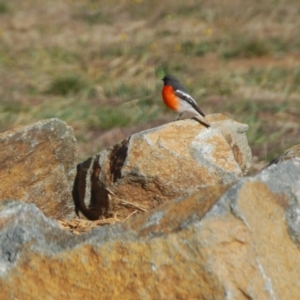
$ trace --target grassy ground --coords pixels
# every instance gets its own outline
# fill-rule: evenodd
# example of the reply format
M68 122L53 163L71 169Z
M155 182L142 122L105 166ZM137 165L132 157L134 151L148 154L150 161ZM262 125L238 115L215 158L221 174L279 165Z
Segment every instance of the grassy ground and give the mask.
M250 125L248 137L256 163L269 160L290 146L299 143L300 89L300 2L296 0L225 1L209 0L166 1L126 0L19 0L5 1L0 2L0 130L4 131L17 125L25 125L45 118L56 117L65 121L73 127L79 144L79 161L137 131L165 123L177 117L162 106L160 93L162 76L168 72L178 76L198 102L202 110L207 114L221 112Z

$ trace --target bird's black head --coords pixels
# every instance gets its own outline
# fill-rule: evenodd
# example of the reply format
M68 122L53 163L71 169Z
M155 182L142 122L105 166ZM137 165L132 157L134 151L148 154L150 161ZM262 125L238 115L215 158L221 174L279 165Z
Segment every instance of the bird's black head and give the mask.
M176 77L172 75L165 75L163 79L162 79L164 83L165 86L171 86L176 90L178 89L182 91L187 92L186 88L182 85Z
M180 82L179 81L175 76L167 74L168 75L165 75L162 79L162 81L165 83L163 84L170 85L176 83Z

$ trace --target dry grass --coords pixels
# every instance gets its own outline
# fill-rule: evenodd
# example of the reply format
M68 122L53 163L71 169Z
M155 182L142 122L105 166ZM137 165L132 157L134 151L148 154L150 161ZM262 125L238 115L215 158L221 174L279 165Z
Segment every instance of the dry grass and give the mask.
M117 223L121 221L120 219L116 218L107 218L98 220L95 221L91 221L83 219L62 220L57 220L57 222L61 229L67 230L76 235L77 235L88 232L97 227L107 225L112 225Z
M127 221L130 218L138 213L142 213L147 212L147 209L143 207L139 204L115 197L112 193L109 197L109 201L114 202L113 213L113 217L103 217L100 219L95 221L91 221L84 219L61 220L57 220L58 224L59 224L60 228L67 230L77 235L88 232L95 228L100 226L111 225L118 223Z
M299 25L300 2L296 0L272 1L268 0L252 1L235 0L230 2L213 0L164 1L128 0L115 1L73 0L16 0L0 2L0 130L4 131L17 125L28 124L44 118L57 117L65 121L73 127L79 144L79 161L116 142L130 133L172 120L177 117L163 107L160 96L161 78L167 71L177 75L186 85L206 113L222 112L250 125L248 137L256 162L267 161L292 145L298 143L300 108L300 44Z

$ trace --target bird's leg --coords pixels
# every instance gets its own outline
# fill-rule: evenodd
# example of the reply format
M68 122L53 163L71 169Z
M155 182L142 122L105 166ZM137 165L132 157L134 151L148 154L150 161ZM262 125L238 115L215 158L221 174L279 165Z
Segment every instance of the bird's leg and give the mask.
M184 112L181 112L176 120L179 120L183 113Z

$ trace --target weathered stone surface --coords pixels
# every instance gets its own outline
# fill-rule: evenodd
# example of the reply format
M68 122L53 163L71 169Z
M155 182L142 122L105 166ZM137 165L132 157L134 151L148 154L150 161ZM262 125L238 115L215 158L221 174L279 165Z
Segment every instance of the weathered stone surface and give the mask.
M48 216L55 218L64 218L73 216L74 206L71 193L75 172L76 142L72 128L68 126L63 122L57 119L48 119L50 120L41 121L29 126L17 128L0 134L0 201L11 199L15 199L27 202L33 202Z
M121 199L139 204L146 209L151 209L166 201L189 195L201 188L221 184L229 184L238 180L249 169L251 161L251 153L246 137L247 125L236 122L220 114L216 114L205 117L212 127L208 128L191 119L171 123L135 134L120 143L93 156L78 166L76 181L74 187L74 196L77 213L79 209L88 219L96 219L117 210L119 215L124 216L129 214L126 208L122 209L118 206ZM109 191L113 192L114 196L109 196Z
M272 166L251 178L244 178L224 193L225 187L208 187L199 193L184 199L168 202L148 213L132 218L126 223L96 229L90 233L74 237L70 233L61 231L54 222L44 217L34 206L21 203L3 203L0 212L0 271L1 299L32 299L33 295L41 299L222 299L244 300L251 299L298 299L300 292L300 255L299 251L300 233L300 161L293 160Z
M266 168L274 164L275 164L288 160L296 158L300 158L300 144L293 146L282 153L282 154L275 158L265 167L263 168Z

